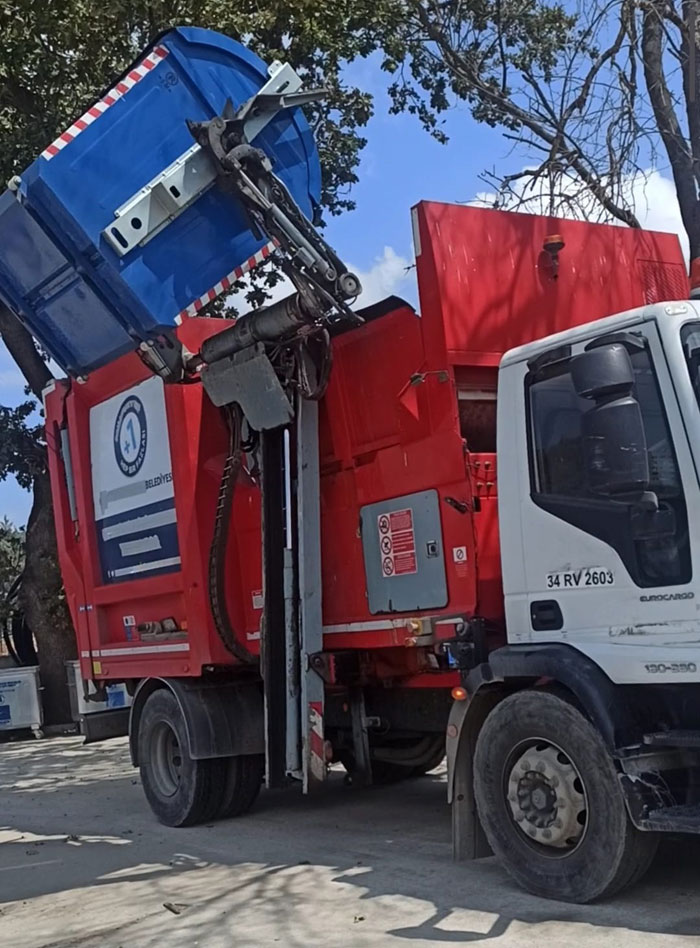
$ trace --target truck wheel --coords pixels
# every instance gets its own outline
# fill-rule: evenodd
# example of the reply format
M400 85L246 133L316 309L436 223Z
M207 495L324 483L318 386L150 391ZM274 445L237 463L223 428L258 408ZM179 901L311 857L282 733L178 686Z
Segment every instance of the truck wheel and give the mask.
M224 758L196 760L190 756L184 720L175 696L166 689L159 689L147 698L140 720L138 739L139 768L144 792L151 808L159 820L166 825L176 827L192 825L212 819L220 808L224 791L226 772Z
M480 820L492 850L515 880L534 895L582 904L611 895L639 880L651 863L658 844L656 835L639 832L629 820L614 763L598 731L573 705L550 693L526 691L507 697L488 716L478 738L474 762L474 789Z
M430 761L423 765L418 766L413 769L413 776L423 776L433 771L441 764L445 757L445 748L441 747L439 751L434 756Z
M221 818L228 818L240 816L249 810L258 796L264 776L265 762L264 755L242 755L225 759L226 769L225 785L222 799L217 815Z
M372 781L375 786L381 786L393 784L417 775L415 766L404 766L391 762L372 759ZM344 752L339 757L340 762L347 772L346 782L353 782L353 776L356 771L355 756L350 752Z

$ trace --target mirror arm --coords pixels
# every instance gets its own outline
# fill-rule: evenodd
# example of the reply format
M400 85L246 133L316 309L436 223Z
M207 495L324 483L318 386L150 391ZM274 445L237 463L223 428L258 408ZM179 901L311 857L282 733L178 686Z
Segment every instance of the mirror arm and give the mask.
M659 502L658 495L653 491L646 490L641 492L613 494L608 495L610 499L628 504L636 510L644 512L655 512L659 510Z

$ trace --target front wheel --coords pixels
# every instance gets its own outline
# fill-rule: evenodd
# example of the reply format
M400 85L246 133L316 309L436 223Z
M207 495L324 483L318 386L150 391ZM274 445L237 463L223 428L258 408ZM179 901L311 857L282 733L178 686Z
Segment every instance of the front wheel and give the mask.
M598 731L573 705L550 693L524 690L505 699L489 714L478 738L474 762L474 790L480 819L491 849L522 888L540 896L583 904L615 894L640 879L651 863L657 847L656 836L636 830L628 816L614 763Z

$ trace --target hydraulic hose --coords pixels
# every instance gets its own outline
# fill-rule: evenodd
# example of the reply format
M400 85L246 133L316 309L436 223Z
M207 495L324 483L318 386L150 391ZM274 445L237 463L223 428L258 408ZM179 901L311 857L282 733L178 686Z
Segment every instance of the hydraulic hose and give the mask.
M225 409L229 430L229 448L222 474L219 490L213 536L209 554L208 583L209 599L215 626L218 634L227 649L243 663L250 664L256 662L256 657L245 648L238 639L232 624L228 607L226 576L226 557L230 532L231 518L236 482L242 466L243 450L241 441L242 423L241 411L236 404Z

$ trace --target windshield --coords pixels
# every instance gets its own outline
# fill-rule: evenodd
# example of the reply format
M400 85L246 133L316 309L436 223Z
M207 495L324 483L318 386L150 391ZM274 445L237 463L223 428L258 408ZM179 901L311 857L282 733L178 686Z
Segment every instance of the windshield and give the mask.
M691 382L697 400L700 407L700 322L693 322L685 325L681 328L681 339Z

